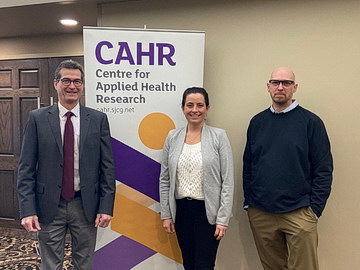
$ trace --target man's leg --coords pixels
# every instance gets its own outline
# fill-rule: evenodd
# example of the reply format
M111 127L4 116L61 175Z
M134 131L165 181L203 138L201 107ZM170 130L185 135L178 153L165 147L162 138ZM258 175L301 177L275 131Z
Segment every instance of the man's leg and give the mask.
M317 219L315 215L309 207L304 207L283 215L283 219L287 241L289 249L289 263L288 261L289 270L319 270L317 251L318 242L317 227Z
M288 250L285 235L280 229L278 225L278 214L273 214L267 213L253 207L249 207L248 211L248 215L250 224L253 234L255 242L262 265L265 270L287 270Z
M37 233L39 244L40 253L41 259L41 270L62 270L63 266L64 254L65 240L67 227L66 224L66 201L61 200L58 208L58 212L53 221L49 224L40 224L41 230Z
M94 222L90 223L87 220L84 214L84 211L82 206L81 197L77 197L79 198L75 198L68 203L68 226L72 241L72 256L74 268L76 270L91 270L93 266L93 256L95 248L96 240L96 235L97 229L95 226Z

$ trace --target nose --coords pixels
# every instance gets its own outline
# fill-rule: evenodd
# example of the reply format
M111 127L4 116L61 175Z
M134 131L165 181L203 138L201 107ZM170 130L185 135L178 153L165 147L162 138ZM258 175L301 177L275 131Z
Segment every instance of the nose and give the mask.
M198 106L196 105L194 105L192 109L193 112L197 112L198 110Z
M74 85L74 81L70 81L70 83L68 87L75 88L76 88L75 83Z
M278 88L278 89L282 90L283 89L283 85L282 82L280 82Z

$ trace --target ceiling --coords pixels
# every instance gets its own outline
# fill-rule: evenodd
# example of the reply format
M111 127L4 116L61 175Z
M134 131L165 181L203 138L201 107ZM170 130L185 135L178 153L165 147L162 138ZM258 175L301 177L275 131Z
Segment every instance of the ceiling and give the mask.
M97 14L98 4L102 4L112 2L119 2L130 1L128 0L75 0L71 1L67 0L2 0L0 3L0 38L20 37L29 36L49 35L54 34L79 33L81 32L83 26L97 26ZM76 26L70 27L66 27L60 24L59 20L63 18L69 18L76 19L80 23Z

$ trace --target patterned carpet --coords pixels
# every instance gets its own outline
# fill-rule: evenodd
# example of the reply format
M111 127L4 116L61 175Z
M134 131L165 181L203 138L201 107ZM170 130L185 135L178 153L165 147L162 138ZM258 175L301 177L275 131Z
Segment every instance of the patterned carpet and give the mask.
M0 228L0 270L39 270L41 261L39 256L36 235L28 233L24 230L3 228ZM70 243L66 243L65 252L64 270L69 270L73 269L70 256L71 254L71 247Z

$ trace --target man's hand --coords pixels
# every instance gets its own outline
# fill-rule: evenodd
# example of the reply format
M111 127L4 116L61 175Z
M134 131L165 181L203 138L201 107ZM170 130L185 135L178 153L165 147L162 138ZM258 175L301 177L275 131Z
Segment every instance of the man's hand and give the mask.
M38 218L35 214L34 216L30 216L23 218L22 217L21 224L28 232L35 232L42 229L41 228L40 225L38 221Z
M219 240L223 238L228 227L227 226L219 225L221 224L216 224L216 230L214 236L215 236L217 240Z
M163 221L163 227L165 231L165 232L170 233L175 233L175 227L172 219L166 219L164 220Z
M97 214L97 216L95 222L95 227L101 226L100 227L104 228L108 226L112 218L112 216L105 214Z

